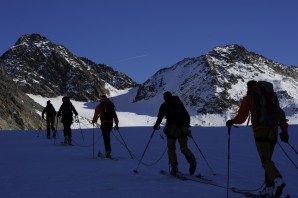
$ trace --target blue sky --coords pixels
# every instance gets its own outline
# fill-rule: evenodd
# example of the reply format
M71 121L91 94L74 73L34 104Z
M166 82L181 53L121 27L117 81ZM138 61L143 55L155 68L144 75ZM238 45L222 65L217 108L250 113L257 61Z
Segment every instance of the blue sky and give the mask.
M1 25L0 38L0 56L11 47L22 34L38 33L46 37L54 43L63 45L76 55L88 58L97 63L104 63L119 71L124 72L137 82L142 83L163 67L170 67L184 58L191 57L196 57L207 53L217 46L233 44L240 44L250 51L255 52L272 60L288 65L298 66L298 1L294 0L252 0L248 1L240 0L107 0L50 0L46 1L38 0L2 0L0 10Z

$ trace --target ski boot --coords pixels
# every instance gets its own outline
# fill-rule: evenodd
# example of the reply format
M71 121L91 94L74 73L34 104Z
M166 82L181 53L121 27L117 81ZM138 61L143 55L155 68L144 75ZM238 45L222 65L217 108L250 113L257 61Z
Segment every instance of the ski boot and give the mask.
M105 156L107 158L111 158L111 151L106 151Z
M285 186L286 186L286 184L281 177L277 177L276 179L275 177L274 184L274 196L275 198L279 198L281 195Z
M172 164L171 167L170 174L174 176L176 176L178 173L178 168L177 164Z
M191 155L189 158L188 163L189 161L189 174L192 175L195 173L196 169L196 160L194 156L195 155Z
M260 192L260 196L265 197L273 197L274 190L274 186L265 186Z

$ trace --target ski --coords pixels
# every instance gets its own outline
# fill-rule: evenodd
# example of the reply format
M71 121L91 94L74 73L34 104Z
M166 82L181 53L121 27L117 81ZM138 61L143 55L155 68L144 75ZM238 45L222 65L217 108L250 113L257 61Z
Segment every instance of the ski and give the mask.
M54 136L46 136L46 138L50 140L51 139L56 139L56 136L52 135Z
M63 143L65 142L60 142L61 145L66 146L75 146L73 144Z
M186 177L190 180L192 180L200 182L212 182L212 179L207 178L204 176L200 174L194 175L188 175L190 174L182 173L180 171L179 175L180 174L185 177Z
M173 175L169 174L168 172L164 170L160 170L160 174L169 176L175 178L185 181L186 180L188 180L186 176L185 178L184 176L179 174Z
M170 176L175 177L182 180L187 180L201 183L206 184L213 184L212 181L212 179L209 179L199 174L200 175L191 175L184 173L178 172L178 174L174 175L169 174L168 172L164 170L160 170L160 173L166 175Z
M253 198L263 198L265 197L258 194L256 193L258 192L249 191L245 190L241 190L237 188L233 187L231 188L232 192L242 194L246 197Z
M103 153L99 152L98 151L97 157L104 159L109 159L110 160L117 161L120 160L114 157L106 157Z
M235 187L233 187L231 188L232 192L237 193L243 194L245 197L254 198L263 198L265 197L260 195L256 192L246 190L242 190ZM287 195L283 198L290 198L290 195ZM271 197L274 198L276 197Z

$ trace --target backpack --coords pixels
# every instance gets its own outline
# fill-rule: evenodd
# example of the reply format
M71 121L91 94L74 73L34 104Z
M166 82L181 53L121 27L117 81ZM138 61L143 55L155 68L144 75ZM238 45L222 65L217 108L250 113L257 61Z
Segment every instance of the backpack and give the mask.
M276 93L273 88L273 84L269 82L265 81L258 81L252 88L252 104L254 107L256 114L254 117L254 124L258 126L258 125L267 126L277 126L282 118L284 114L283 110L280 107L278 99Z
M172 96L170 100L166 103L168 103L167 118L173 121L179 125L184 124L189 125L190 123L190 117L188 113L183 104L178 96Z
M109 101L105 101L105 102L100 103L101 110L100 119L103 120L111 120L116 117L115 106L113 102Z

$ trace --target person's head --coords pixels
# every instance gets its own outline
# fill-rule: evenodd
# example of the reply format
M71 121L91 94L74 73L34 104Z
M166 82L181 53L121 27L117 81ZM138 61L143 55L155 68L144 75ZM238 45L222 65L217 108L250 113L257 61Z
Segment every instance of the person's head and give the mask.
M171 92L167 91L165 93L164 91L163 97L165 101L168 101L172 96Z
M66 96L65 95L62 99L63 104L64 103L69 101L69 98Z
M100 97L100 101L107 101L108 99L106 95L101 95Z
M47 105L50 105L51 103L51 101L49 99L47 102Z

